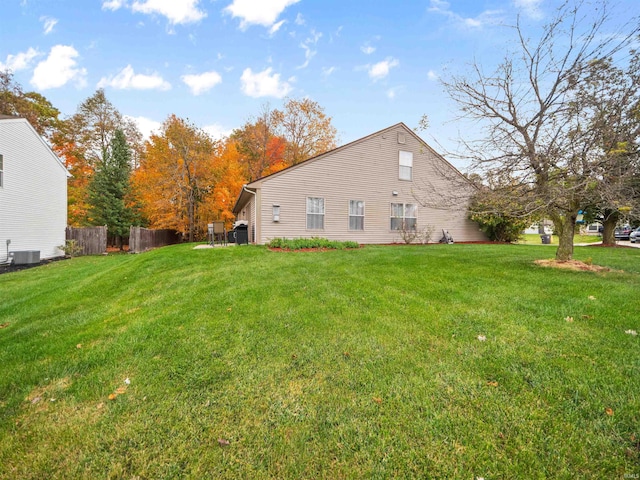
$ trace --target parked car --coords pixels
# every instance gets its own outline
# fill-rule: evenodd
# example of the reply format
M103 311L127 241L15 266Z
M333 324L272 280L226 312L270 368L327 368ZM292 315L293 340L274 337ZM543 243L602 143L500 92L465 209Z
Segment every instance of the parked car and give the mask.
M615 229L614 233L615 239L620 240L630 240L630 235L632 231L631 227L629 226L625 226L623 227L619 227Z
M640 227L638 227L630 233L630 242L632 243L636 243L636 242L640 243Z

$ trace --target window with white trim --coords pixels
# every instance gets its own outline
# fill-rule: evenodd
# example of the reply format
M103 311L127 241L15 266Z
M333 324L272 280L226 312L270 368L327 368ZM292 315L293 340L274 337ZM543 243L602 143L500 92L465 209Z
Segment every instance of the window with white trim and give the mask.
M391 203L391 230L415 230L417 227L417 204Z
M307 206L306 210L307 216L307 229L314 230L320 230L324 229L324 217L325 211L324 198L316 197L307 197Z
M412 180L413 152L399 151L399 180Z
M349 230L364 230L365 202L360 200L350 200L349 205Z
M3 169L3 156L4 155L0 154L0 187L1 189L4 185L3 180L4 167Z

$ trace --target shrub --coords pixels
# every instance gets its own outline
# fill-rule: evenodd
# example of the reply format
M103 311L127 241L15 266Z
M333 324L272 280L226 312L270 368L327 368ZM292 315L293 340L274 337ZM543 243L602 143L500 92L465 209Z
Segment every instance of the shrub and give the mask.
M293 239L277 238L271 239L267 245L271 248L276 248L292 250L311 249L342 249L359 248L360 246L357 242L351 241L334 241L318 237L312 237L310 238L297 238Z

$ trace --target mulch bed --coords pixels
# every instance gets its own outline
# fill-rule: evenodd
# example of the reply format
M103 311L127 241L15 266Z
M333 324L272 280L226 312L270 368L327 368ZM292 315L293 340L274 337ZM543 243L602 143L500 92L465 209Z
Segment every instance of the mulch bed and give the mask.
M42 260L38 263L34 264L22 265L13 265L15 264L0 266L0 274L10 273L40 266L49 264L53 262L67 259L67 257L58 257L54 258Z
M560 261L553 259L547 260L536 260L534 263L541 266L546 267L565 269L576 271L607 272L620 272L620 271L597 265L588 264L577 260Z

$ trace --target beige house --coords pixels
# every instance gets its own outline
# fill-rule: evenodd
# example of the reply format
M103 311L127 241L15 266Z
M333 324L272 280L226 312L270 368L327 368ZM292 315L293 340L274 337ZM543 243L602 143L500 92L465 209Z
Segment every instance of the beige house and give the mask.
M413 231L421 232L432 231L430 242L437 242L442 236L442 229L447 230L456 242L483 241L487 239L475 223L467 219L466 205L475 188L450 164L430 147L402 122L278 172L253 181L244 187L233 209L237 219L248 221L249 243L265 244L274 238L324 237L333 240L352 240L364 244L403 243L405 237ZM417 237L413 242L424 241L424 237Z

